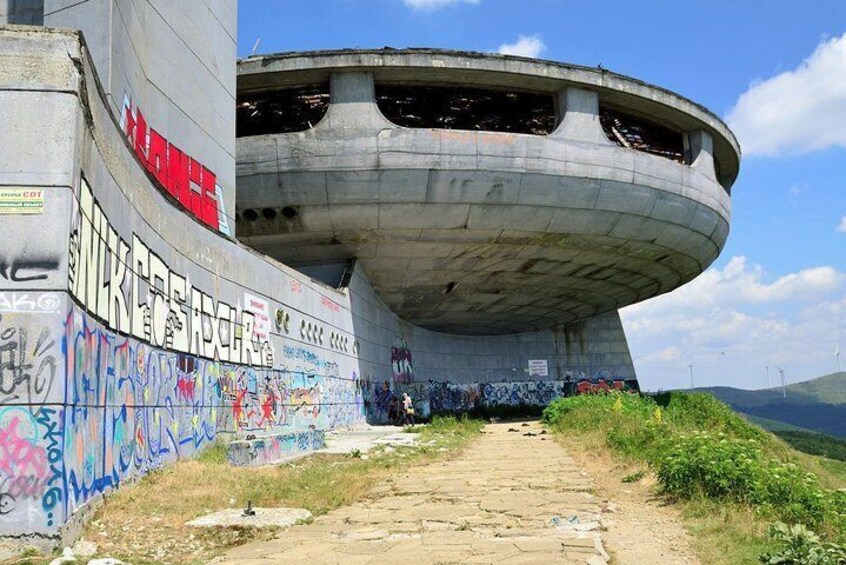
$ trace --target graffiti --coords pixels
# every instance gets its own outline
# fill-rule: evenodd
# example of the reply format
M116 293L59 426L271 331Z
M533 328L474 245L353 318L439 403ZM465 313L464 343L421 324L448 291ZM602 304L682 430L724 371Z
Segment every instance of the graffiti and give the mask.
M1 327L0 332L0 396L0 405L14 403L41 404L49 393L56 375L57 363L54 351L56 344L47 328L40 328L36 338L32 341L27 327ZM0 315L0 323L4 317Z
M49 293L39 293L35 294L15 292L13 293L4 293L0 292L0 313L51 313L56 314L60 312L62 301L61 297L57 294Z
M575 377L568 375L564 380L548 380L453 384L448 382L429 381L425 388L417 384L415 389L411 393L413 398L428 398L427 412L464 412L497 406L546 406L556 398L576 394L615 390L628 391L637 391L637 380L625 380L618 377L606 380L599 377L588 379L581 373ZM385 421L387 407L394 394L398 395L405 385L398 385L392 389L386 381L382 386L372 391L368 405L368 415L376 421Z
M42 280L46 280L50 274L58 270L59 264L59 259L29 260L21 260L20 259L9 262L5 260L0 260L0 277L11 282L29 282Z
M321 296L321 305L333 312L340 312L340 306L336 302L325 296Z
M586 394L602 392L609 392L613 390L620 391L638 391L637 382L633 380L605 380L601 379L596 381L586 380L579 381L575 385L575 394Z
M14 496L8 493L0 493L0 516L11 513L14 509L16 504L16 500Z
M256 466L274 464L293 458L298 454L318 450L325 446L325 432L313 428L306 431L260 438L248 441L238 441L230 443L227 452L227 459L233 466Z
M68 289L91 312L104 321L109 329L128 334L155 346L214 360L256 366L272 367L273 363L273 348L267 337L260 339L255 315L246 309L242 311L214 298L189 284L185 277L175 272L135 234L130 244L117 235L94 198L89 185L83 177L80 184L79 206L74 214L68 263Z
M398 383L409 383L413 381L414 377L411 351L408 348L406 341L400 337L396 337L391 351L391 361L394 381Z
M9 495L16 498L39 497L43 491L49 475L48 461L46 449L38 445L37 428L24 409L19 409L2 414L4 421L0 431L0 474L6 478L7 483L5 487Z
M216 175L196 159L186 154L165 138L153 128L149 128L142 112L131 104L129 97L125 95L120 119L122 128L136 154L142 163L158 182L160 188L177 200L194 216L209 226L226 234L231 235L223 205L222 189L216 182Z

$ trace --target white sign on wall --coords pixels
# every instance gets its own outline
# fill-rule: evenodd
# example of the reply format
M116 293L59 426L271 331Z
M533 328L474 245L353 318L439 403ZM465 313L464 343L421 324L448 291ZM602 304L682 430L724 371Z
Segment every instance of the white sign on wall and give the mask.
M255 322L254 335L261 340L268 340L271 328L271 323L268 302L265 300L248 293L244 293L244 297L245 303L244 310L253 314Z
M530 376L536 376L545 377L549 375L548 369L548 365L547 360L543 359L544 360L528 360L528 371Z

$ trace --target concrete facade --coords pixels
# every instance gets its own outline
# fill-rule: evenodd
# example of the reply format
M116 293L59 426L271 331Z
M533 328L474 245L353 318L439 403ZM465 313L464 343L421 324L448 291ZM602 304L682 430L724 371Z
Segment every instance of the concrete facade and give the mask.
M237 230L242 240L286 263L298 266L340 262L354 257L389 308L409 323L448 333L505 334L545 329L584 320L669 291L699 275L719 254L728 235L730 215L729 187L737 173L737 143L719 119L677 95L611 73L515 58L422 50L349 51L254 57L239 64L239 96L329 82L332 100L323 119L305 132L246 136L238 139L238 210L295 210L295 216L242 214ZM559 124L549 136L493 132L401 127L385 119L376 103L374 84L461 85L529 89L557 97ZM618 146L608 140L599 123L600 104L627 104L641 115L683 131L689 147L688 164ZM721 158L718 180L714 154Z

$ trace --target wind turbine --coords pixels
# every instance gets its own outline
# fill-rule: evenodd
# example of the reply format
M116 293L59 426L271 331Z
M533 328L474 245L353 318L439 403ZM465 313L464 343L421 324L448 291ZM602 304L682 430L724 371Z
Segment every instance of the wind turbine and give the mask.
M841 361L841 357L839 347L839 342L838 342L835 347L835 352L834 352L837 362L838 370L839 374L843 372L843 369Z
M781 368L777 366L776 368L778 369L781 379L783 398L786 398L786 386L784 372Z

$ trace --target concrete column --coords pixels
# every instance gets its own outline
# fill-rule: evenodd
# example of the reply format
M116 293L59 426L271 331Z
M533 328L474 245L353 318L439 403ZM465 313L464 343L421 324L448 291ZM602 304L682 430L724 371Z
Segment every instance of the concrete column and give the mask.
M0 24L39 25L43 25L44 19L44 0L0 0Z
M716 173L714 165L713 152L713 139L710 133L704 130L697 130L689 133L691 157L691 167L700 171L716 181Z
M372 73L366 72L337 72L332 74L330 79L331 101L326 118L320 122L330 129L383 129L387 127L395 127L382 116L376 105L374 81Z
M607 145L612 145L603 132L599 119L599 111L598 96L597 92L571 87L560 90L558 96L559 115L563 117L561 122L551 136L565 138L570 140Z

